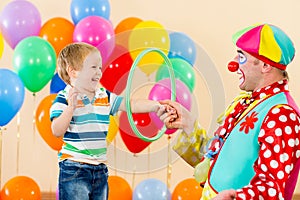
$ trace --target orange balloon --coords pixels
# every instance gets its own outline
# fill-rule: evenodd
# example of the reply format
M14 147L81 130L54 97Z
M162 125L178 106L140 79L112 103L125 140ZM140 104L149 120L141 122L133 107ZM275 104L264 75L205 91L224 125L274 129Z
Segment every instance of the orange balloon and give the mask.
M182 181L178 184L177 185L174 190L172 196L172 200L198 200L201 198L202 194L202 188L197 181L193 178L189 178Z
M138 23L142 22L142 20L136 17L129 17L124 19L116 26L115 31L115 38L116 44L120 45L128 49L128 44L129 38L131 31Z
M109 190L108 200L118 200L122 199L123 200L132 200L132 190L130 186L126 180L121 177L117 176L109 176L108 180Z
M75 27L73 23L66 19L61 17L57 17L49 20L45 22L40 31L40 37L44 38L46 40L52 45L56 52L56 55L58 55L61 49L67 45L73 42L73 34Z
M57 94L51 94L47 96L39 103L35 116L36 126L41 136L46 143L54 150L58 151L62 148L63 142L62 138L58 138L54 136L51 129L50 112L50 108Z
M8 181L3 187L3 188L1 192L1 200L30 200L41 200L41 194L40 189L36 182L32 179L26 176L16 176Z

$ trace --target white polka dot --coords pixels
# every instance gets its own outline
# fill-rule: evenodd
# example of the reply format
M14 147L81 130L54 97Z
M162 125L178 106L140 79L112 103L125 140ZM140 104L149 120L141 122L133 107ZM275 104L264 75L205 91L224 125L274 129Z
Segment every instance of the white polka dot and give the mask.
M274 142L274 138L272 136L268 136L266 139L266 143L267 142L271 144Z
M271 86L268 86L264 89L266 90L270 89Z
M251 197L254 197L255 195L254 191L252 189L248 189L248 193L249 193Z
M239 196L237 197L239 197L244 200L246 199L246 198L245 194L241 193L237 195Z
M285 167L285 171L288 175L289 174L291 170L291 166L290 165L286 165Z
M259 96L261 97L259 98L263 98L267 96L266 95L265 93L261 93Z
M270 181L268 181L267 184L268 186L273 187L274 187L274 182Z
M277 114L281 111L280 110L279 108L276 108L272 109L272 111L273 114Z
M296 153L296 158L298 159L300 156L300 150L297 150Z
M296 119L296 115L293 113L291 113L290 116L289 116L291 120L295 121Z
M273 188L269 188L268 191L268 193L270 197L274 197L276 194L277 193L275 189Z
M261 129L259 133L259 136L257 137L262 137L266 134L265 133L264 129Z
M261 180L264 181L266 180L266 175L264 174L260 174L258 175Z
M290 126L286 126L285 129L285 133L287 134L291 134L292 132L292 130Z
M258 190L262 192L266 191L265 190L265 187L263 186L258 186Z
M286 141L282 140L282 148L285 148L285 142Z
M290 147L294 147L295 145L295 140L294 139L290 139L288 140L288 144Z
M281 136L282 135L282 131L281 128L277 128L275 131L275 135L277 136Z
M281 90L278 88L274 88L273 91L275 93L279 92Z
M260 195L259 196L259 200L264 200L264 197Z
M267 172L267 168L265 164L263 164L262 163L261 168L264 172Z
M278 162L274 160L273 159L270 163L271 167L275 169L276 168L278 167Z
M280 147L277 143L274 147L274 151L275 153L279 153L280 149Z
M299 144L299 140L300 139L296 138L295 143L296 146L300 145Z
M263 155L264 155L265 158L269 158L271 155L271 151L270 150L266 150Z
M269 123L268 121L267 127L269 128L273 128L275 125L276 124L275 121L270 121Z
M295 132L298 133L299 133L299 126L296 125L295 128Z
M281 115L279 118L280 121L282 122L286 122L287 121L287 117L285 115Z
M280 155L280 162L283 163L289 159L289 157L287 153L284 153Z
M279 171L277 174L278 179L282 179L284 176L284 172L283 171Z
M220 132L221 136L222 135L226 133L226 129L224 128L222 128Z
M267 149L266 148L266 145L264 143L261 148L263 150Z

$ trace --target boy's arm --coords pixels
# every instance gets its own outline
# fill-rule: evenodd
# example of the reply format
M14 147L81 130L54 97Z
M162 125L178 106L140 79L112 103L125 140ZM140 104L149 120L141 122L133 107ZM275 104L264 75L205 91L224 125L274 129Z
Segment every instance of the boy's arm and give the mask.
M63 136L66 132L68 128L73 115L73 108L70 106L68 106L59 117L53 119L51 126L52 131L54 136L59 137Z
M76 109L77 103L77 97L79 93L75 90L77 89L72 88L69 92L69 96L68 105L63 111L57 118L53 118L51 126L52 131L54 136L59 137L63 136L66 132L69 126L75 109Z
M131 105L131 112L134 113L142 113L157 112L160 108L162 106L159 102L151 100L143 99L134 99L130 101ZM119 110L122 111L126 111L125 100L126 99L123 99L120 105Z

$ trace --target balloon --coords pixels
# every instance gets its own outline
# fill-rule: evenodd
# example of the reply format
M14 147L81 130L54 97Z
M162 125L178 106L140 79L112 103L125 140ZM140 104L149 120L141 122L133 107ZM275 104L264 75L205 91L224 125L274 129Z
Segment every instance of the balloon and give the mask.
M151 100L158 101L160 100L171 99L171 83L169 78L167 78L157 82L152 88L149 94L148 99ZM190 92L186 85L182 82L180 80L176 79L176 102L180 103L182 105L187 109L189 110L191 109L192 97ZM151 118L159 129L163 127L163 122L158 118L156 114L152 113L149 113ZM170 134L175 132L178 129L168 129L165 134Z
M170 42L169 35L162 25L157 22L153 21L142 21L135 26L132 30L129 39L129 51L133 60L135 60L140 53L146 49L151 48L157 48L161 50L167 55L170 47ZM156 71L159 65L163 63L163 59L160 55L155 52L152 52L143 57L143 58L139 63L139 67L146 75L150 75L152 72Z
M8 69L0 69L0 123L0 127L5 125L11 121L11 120L16 114L22 106L24 101L25 91L23 83L17 74Z
M121 177L117 176L109 176L108 181L109 191L108 200L121 200L119 199L126 200L132 200L132 190L130 186L126 180Z
M180 58L171 58L170 61L171 61L175 76L175 78L180 80L189 88L190 92L193 92L195 85L195 74L192 66L186 61ZM169 76L168 68L164 65L161 65L158 70L156 74L156 82L163 79L168 78Z
M100 81L103 86L108 90L118 95L122 93L126 86L128 75L133 62L133 61L128 51L124 47L117 45L116 45L113 52L110 57L107 63L105 64L104 64L102 77Z
M101 53L101 54L103 61L102 63L105 63L108 58L111 54L114 48L115 44L114 30L112 25L111 22L106 19L102 17L96 16L90 16L81 20L75 27L73 35L73 41L76 42L85 42L94 46L98 48Z
M170 48L168 56L170 58L179 58L183 59L189 63L190 65L194 65L196 58L196 53L197 55L196 48L196 47L193 41L190 37L183 33L179 32L174 32L169 34L170 40Z
M0 60L1 58L3 53L4 47L4 40L2 35L0 32Z
M30 36L38 36L40 31L41 25L41 17L39 12L35 6L31 2L23 0L17 0L9 3L5 6L1 13L0 18L0 28L4 38L13 50L17 44L23 39Z
M40 37L41 37L48 41L53 47L55 49L56 55L58 55L62 48L69 44L73 42L73 34L75 27L73 23L66 19L61 17L55 17L45 22L40 31Z
M110 119L108 131L106 138L107 142L110 143L113 141L118 131L119 125L118 127L119 123L119 118L116 114L116 116L110 116L110 118L108 119Z
M202 188L196 180L192 178L187 178L189 179L186 179L177 184L172 194L172 200L198 200L201 198L202 194Z
M116 26L115 31L116 41L116 45L117 44L122 46L128 49L129 48L128 44L130 33L131 35L131 31L138 23L142 22L142 20L136 17L129 17L124 19Z
M72 0L70 10L72 19L74 24L76 24L81 20L84 18L91 16L99 16L104 18L108 20L110 16L110 5L108 0L87 0L89 1L83 0Z
M206 181L207 179L210 167L210 159L205 157L204 160L202 160L199 164L198 163L194 169L194 176L196 181L200 183L202 183Z
M33 92L38 92L50 81L54 74L56 67L56 57L55 52L53 48L50 43L39 37L33 36L25 39L20 42L16 47L13 56L13 66L16 71L27 89Z
M134 190L133 195L133 200L147 200L151 199L160 200L169 200L171 199L171 195L170 192L165 183L164 183L159 180L151 178L152 179L147 179L139 183Z
M52 77L50 85L50 94L57 93L61 90L62 90L66 87L66 83L61 79L57 73Z
M55 100L56 94L51 94L47 96L39 103L39 104L36 110L35 117L36 126L38 131L40 135L47 144L54 150L58 151L62 148L63 142L62 138L58 138L53 135L51 127L50 114L50 108L54 100Z
M121 112L120 117L120 125L119 129L121 137L125 145L131 153L138 153L144 150L151 142L147 142L142 140L136 136L131 128L128 120L127 115L125 112ZM139 131L144 135L150 137L152 137L157 134L158 129L157 128L154 123L152 123L151 119L148 113L141 113L139 114L133 114L133 118L136 125Z
M1 192L1 200L23 200L27 199L36 200L40 200L41 198L41 194L40 189L38 185L32 178L25 176L16 176L7 182L6 182Z
M56 192L56 200L59 200L59 187L57 187Z

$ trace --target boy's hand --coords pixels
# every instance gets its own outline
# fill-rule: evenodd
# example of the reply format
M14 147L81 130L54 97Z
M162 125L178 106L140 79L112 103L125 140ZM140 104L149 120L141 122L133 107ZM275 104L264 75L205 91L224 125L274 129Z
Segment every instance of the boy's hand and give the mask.
M79 93L76 89L77 88L73 87L69 90L68 101L68 106L69 106L74 110L76 109L77 103L77 97Z

